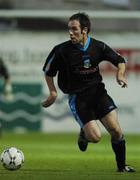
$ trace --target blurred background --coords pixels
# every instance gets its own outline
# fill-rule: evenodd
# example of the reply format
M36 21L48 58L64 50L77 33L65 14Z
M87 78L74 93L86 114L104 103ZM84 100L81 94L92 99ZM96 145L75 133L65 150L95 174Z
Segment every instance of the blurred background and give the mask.
M55 45L69 39L67 27L68 18L73 14L79 12L85 12L90 16L92 24L91 36L105 42L121 54L128 60L127 67L128 89L121 89L115 81L115 69L108 63L101 63L101 69L108 92L113 98L118 107L120 123L125 133L140 133L140 98L139 94L140 90L140 15L140 0L56 0L23 0L0 0L0 56L3 60L9 72L12 85L12 98L6 98L3 93L3 78L0 79L0 121L4 130L6 131L23 132L31 131L54 132L75 132L80 129L78 125L75 121L69 109L67 101L67 96L62 94L59 90L59 95L55 105L47 109L43 109L40 104L48 96L48 91L42 70L43 65L48 54Z

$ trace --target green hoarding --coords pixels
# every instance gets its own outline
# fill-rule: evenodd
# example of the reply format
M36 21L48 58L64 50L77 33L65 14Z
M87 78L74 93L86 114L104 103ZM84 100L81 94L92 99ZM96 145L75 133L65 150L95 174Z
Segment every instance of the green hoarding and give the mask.
M4 130L12 130L26 131L30 130L35 131L39 131L41 127L41 119L42 119L40 102L42 90L42 86L38 83L32 84L15 83L17 84L13 84L13 99L9 101L5 99L1 92L0 95L0 119L2 126ZM0 89L2 90L2 86Z

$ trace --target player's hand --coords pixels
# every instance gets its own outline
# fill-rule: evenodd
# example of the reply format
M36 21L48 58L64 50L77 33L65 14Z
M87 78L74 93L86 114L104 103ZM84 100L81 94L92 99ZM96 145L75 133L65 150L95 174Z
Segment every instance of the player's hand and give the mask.
M117 81L119 85L123 88L128 87L128 84L126 78L122 76L117 76Z
M125 71L126 67L125 63L119 63L118 66L117 74L116 75L116 79L119 85L123 88L127 87L128 84L126 79L125 76Z
M42 101L42 105L45 109L46 108L52 105L55 101L57 97L57 93L51 93L47 99L43 102Z
M4 87L4 96L7 101L12 101L14 97L13 98L12 87L11 83L6 83Z
M12 87L11 83L6 83L4 86L4 93L7 94L12 93Z

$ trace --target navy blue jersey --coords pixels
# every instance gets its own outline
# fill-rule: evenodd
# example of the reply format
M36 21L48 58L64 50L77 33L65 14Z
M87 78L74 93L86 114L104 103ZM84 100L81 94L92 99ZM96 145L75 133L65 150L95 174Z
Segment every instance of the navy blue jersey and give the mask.
M125 63L125 59L116 52L106 44L105 43L95 39L88 37L88 41L84 48L83 46L73 44L70 40L56 46L53 49L46 60L43 69L46 75L51 76L51 77L56 76L56 75L58 71L58 85L61 90L65 93L72 94L84 91L86 89L91 87L95 87L99 84L102 83L102 77L99 71L99 66L100 62L104 61L108 61L112 63L114 66L118 66L118 63Z

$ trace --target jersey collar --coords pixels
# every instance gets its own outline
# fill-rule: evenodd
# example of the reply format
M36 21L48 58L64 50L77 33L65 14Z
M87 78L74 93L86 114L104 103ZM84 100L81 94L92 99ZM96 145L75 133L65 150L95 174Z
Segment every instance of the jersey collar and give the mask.
M90 42L91 38L89 37L88 36L87 42L84 47L80 45L77 45L78 48L82 51L86 51L88 49Z

